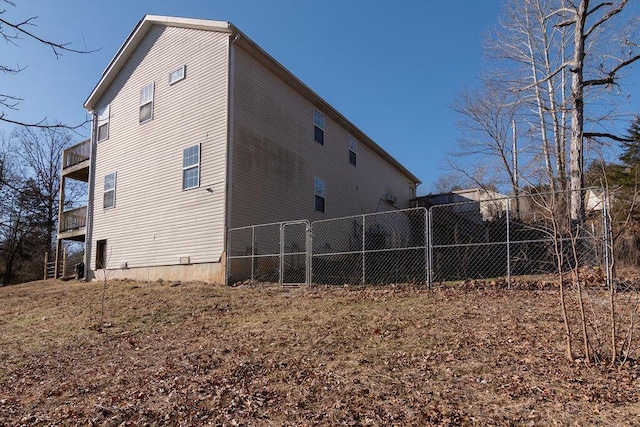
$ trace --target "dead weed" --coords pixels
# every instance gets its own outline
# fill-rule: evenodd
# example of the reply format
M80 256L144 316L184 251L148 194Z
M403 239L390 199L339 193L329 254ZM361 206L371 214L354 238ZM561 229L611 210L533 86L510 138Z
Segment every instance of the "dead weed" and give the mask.
M634 424L640 415L640 367L628 363L621 371L583 363L570 364L564 360L562 327L556 292L543 286L507 291L498 286L440 288L432 291L413 286L324 288L220 287L199 283L148 283L115 280L107 285L106 327L96 331L96 311L100 296L100 284L47 281L0 289L0 424L15 425L206 425L550 425Z

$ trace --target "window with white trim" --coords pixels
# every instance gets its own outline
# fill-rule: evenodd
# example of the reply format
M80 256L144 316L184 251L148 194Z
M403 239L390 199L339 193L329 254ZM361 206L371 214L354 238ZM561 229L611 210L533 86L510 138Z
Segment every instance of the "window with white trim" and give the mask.
M109 128L110 108L110 104L109 104L102 108L97 111L97 120L96 124L97 128L97 141L101 141L109 138Z
M326 188L325 182L321 179L316 177L314 180L314 186L315 206L315 210L319 212L325 212L325 208Z
M169 73L169 85L172 85L186 78L186 65L184 65Z
M183 150L183 190L194 188L199 186L200 149L200 143L192 146L188 147Z
M325 118L324 114L320 113L319 111L314 109L314 141L324 145L324 138Z
M146 85L141 89L140 94L140 101L139 122L142 123L151 120L153 117L154 88L154 82Z
M105 208L111 208L115 207L116 187L116 172L109 174L105 176L104 181L103 206Z
M348 138L349 154L349 161L352 165L356 166L357 160L357 140L349 134Z

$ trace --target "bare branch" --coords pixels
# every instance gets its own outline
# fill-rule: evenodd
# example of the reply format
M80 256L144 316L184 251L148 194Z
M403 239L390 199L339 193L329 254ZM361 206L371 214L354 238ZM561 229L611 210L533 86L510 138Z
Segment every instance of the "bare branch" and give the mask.
M17 110L17 105L24 99L4 94L0 94L0 105L12 110Z
M551 79L553 79L556 75L560 73L567 67L571 66L573 63L572 61L568 61L561 64L558 68L547 75L543 78L533 83L523 87L515 89L518 92L523 92L531 89L540 84L545 83Z
M90 51L71 48L69 43L58 43L40 37L24 28L29 25L33 26L36 25L31 22L38 17L32 17L17 24L12 23L0 18L0 24L3 24L10 28L13 28L18 34L22 34L43 44L50 47L56 57L62 56L61 51L65 51L77 53L90 53L98 50L90 50ZM7 35L3 32L5 39L10 38L17 39L17 35L13 37Z
M612 2L604 2L599 4L587 12L587 16L588 16L594 13L601 8L607 6L613 6L614 3Z
M606 138L614 140L620 142L633 142L634 140L633 138L623 137L608 133L588 132L584 132L584 137L589 139L590 138Z
M17 74L24 70L27 67L20 67L18 64L16 67L12 67L3 65L0 65L0 72L2 72L6 74Z
M608 21L610 18L619 13L623 10L628 0L622 0L619 5L615 8L611 10L604 15L597 21L593 24L591 26L587 31L586 29L583 36L586 40L590 35L591 33L601 25ZM596 10L603 6L608 5L614 5L608 2L597 6L588 13L588 15L592 13Z
M0 112L0 121L16 125L27 128L54 129L66 129L74 131L84 127L91 120L86 120L80 124L74 125L66 125L60 122L57 122L53 124L49 124L46 117L39 122L31 123L19 121L14 120L7 118L4 112Z
M594 86L601 85L614 84L617 77L616 74L619 70L631 64L640 59L640 55L637 55L627 60L622 62L615 67L608 73L607 72L606 77L599 79L586 80L583 82L583 86Z
M69 52L82 54L94 52L98 50L77 49L73 47L68 43L58 42L42 37L34 32L30 27L37 27L34 21L38 18L34 16L21 20L8 18L4 15L7 9L0 9L0 39L4 39L8 43L18 46L16 40L28 39L49 47L57 59L65 52ZM34 122L16 120L8 117L6 111L0 110L0 122L8 123L26 128L39 128L66 129L74 131L84 126L88 122L84 122L76 125L66 125L60 122L53 124L48 124L46 117L41 120ZM0 94L0 106L5 110L17 110L19 104L22 99L16 96L5 94ZM21 72L26 68L16 64L15 66L9 65L0 65L0 73L15 75ZM15 2L10 0L0 0L1 4L15 6Z

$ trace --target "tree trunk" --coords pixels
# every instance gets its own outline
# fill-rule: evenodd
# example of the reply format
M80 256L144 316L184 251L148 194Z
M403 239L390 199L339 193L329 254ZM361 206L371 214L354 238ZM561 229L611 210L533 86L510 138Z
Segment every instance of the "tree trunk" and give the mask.
M571 121L570 164L570 216L573 223L581 224L584 218L583 183L584 185L583 164L584 149L583 132L584 118L583 71L585 52L585 24L590 0L581 0L576 15L574 38L574 53L572 66L571 97L572 106Z

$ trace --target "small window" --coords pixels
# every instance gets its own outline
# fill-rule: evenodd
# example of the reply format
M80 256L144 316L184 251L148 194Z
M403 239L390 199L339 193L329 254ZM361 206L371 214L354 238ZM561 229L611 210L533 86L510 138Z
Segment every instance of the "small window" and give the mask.
M154 83L150 83L142 88L140 94L140 107L139 122L142 123L151 120L153 117L153 111L154 89Z
M184 65L179 68L169 73L169 85L172 85L186 78L186 65Z
M357 143L356 139L349 135L348 137L349 153L349 161L352 165L356 166L357 156Z
M319 178L315 178L314 181L315 205L315 210L321 212L325 213L325 207L326 187L325 182Z
M110 108L110 104L102 108L97 111L97 141L101 141L109 138L109 128Z
M103 206L105 208L111 208L115 207L116 178L116 173L112 173L105 176L104 183Z
M199 144L183 149L183 190L194 188L199 186L199 172L200 150L200 145Z
M107 240L98 240L96 243L96 269L102 269L106 268L107 258Z
M324 138L325 116L317 110L314 110L314 141L324 145Z

